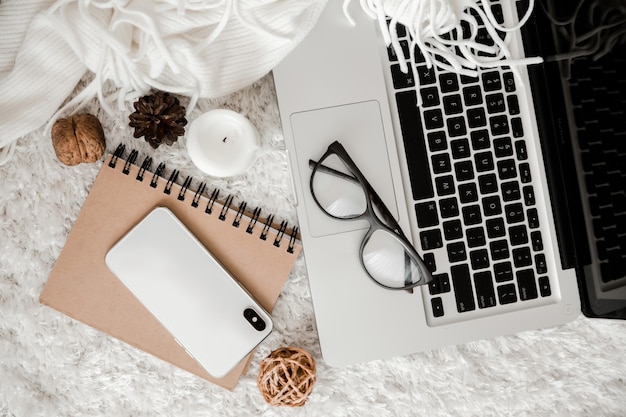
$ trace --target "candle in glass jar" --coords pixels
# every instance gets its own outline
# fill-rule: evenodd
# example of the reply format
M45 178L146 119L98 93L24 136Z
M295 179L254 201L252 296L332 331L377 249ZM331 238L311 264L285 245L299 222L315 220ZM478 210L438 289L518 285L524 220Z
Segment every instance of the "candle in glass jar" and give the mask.
M217 109L202 114L191 123L187 137L187 149L191 159L198 168L209 175L217 177L225 177L239 175L252 165L255 159L259 143L258 133L252 123L241 114L227 109Z

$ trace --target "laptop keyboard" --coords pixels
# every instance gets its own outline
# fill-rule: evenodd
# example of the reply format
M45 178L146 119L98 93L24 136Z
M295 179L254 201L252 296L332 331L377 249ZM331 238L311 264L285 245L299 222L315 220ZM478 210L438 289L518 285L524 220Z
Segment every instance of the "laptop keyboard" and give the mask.
M544 238L536 202L536 184L533 178L514 73L508 69L484 70L475 78L427 67L423 56L416 50L416 72L401 73L396 54L390 48L388 55L400 125L403 137L419 234L416 246L434 275L428 289L429 316L435 320L472 318L481 312L496 312L499 306L518 309L512 305L530 304L548 300L552 293L548 259L544 251ZM409 41L402 29L400 41L407 58ZM482 41L490 42L487 34ZM422 106L417 106L419 94Z
M570 82L572 100L578 133L578 145L581 155L582 166L585 173L585 187L589 200L589 207L593 224L593 234L596 240L596 247L603 283L618 283L621 279L626 285L626 96L626 80L621 73L626 67L626 47L622 47L621 52L617 51L594 62L585 59L572 61Z

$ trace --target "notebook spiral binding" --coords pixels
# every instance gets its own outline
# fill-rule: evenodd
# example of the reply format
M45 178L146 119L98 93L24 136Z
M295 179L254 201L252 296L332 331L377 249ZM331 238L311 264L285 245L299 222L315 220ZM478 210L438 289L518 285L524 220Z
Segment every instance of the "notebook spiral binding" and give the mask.
M247 202L241 202L237 208L232 207L234 198L232 194L227 195L223 201L218 199L221 191L215 187L209 195L206 182L201 182L194 194L191 203L192 207L201 209L199 205L201 197L205 195L208 199L204 212L209 215L213 214L216 202L223 205L217 217L223 221L228 221L229 209L235 213L231 226L239 228L245 213L250 219L246 227L245 232L252 235L256 229L261 228L259 238L267 241L270 228L276 226L277 233L272 245L280 248L283 240L287 240L287 252L294 253L294 247L298 237L298 226L293 227L288 233L289 226L287 221L283 221L278 225L274 225L274 217L273 213L265 219L261 219L261 208L257 207L252 212L247 212ZM126 148L125 144L119 144L116 149L108 165L111 168L116 168L119 160L125 161L121 171L129 176L131 166L136 162L139 155L138 150L132 150L128 157L124 159ZM135 180L143 182L153 163L153 158L147 155L141 164ZM167 179L163 176L165 169L165 163L160 163L150 178L149 187L157 188L159 178ZM193 178L188 175L182 185L180 191L176 197L180 201L185 201L187 192L190 188ZM180 171L174 170L170 175L163 190L165 194L171 195L173 184L177 181Z

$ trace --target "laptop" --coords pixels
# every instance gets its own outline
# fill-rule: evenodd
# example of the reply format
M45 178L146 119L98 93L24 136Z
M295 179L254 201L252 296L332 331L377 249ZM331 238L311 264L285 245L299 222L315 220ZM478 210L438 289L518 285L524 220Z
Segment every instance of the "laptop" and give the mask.
M349 2L348 11L357 24L353 26L343 13L343 1L330 0L316 27L273 72L290 168L318 334L324 361L333 366L342 366L571 322L582 311L590 315L624 317L626 273L617 271L610 280L599 275L608 268L591 261L599 256L591 245L593 225L608 212L605 204L587 207L581 197L585 182L571 140L577 137L572 115L581 111L565 104L568 94L557 62L526 71L526 67L481 70L477 78L429 68L419 60L414 74L400 72L397 54L385 46L377 21L365 14L357 2ZM364 220L341 221L324 214L310 193L311 161L317 161L334 140L341 143L408 236L432 273L433 281L410 292L384 289L372 281L359 261L359 248L370 224ZM528 36L514 33L509 46L515 57L523 57L525 47L541 54L539 39L550 39L556 31L532 19ZM624 250L623 213L614 213L608 228L620 248ZM492 2L499 18L509 21L516 16L515 1ZM623 265L624 257L612 245L609 251L615 265ZM400 43L405 45L407 33L400 33ZM624 180L616 195L623 197ZM550 107L558 106L557 119Z

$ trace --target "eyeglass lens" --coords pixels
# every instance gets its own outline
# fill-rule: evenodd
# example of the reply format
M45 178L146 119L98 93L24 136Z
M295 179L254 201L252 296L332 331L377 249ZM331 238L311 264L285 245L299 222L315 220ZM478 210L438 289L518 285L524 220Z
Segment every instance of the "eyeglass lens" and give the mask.
M320 207L330 216L342 219L349 219L357 217L365 213L367 209L367 196L363 187L337 155L331 154L319 162L312 179L312 191ZM418 283L422 277L420 270L413 257L408 254L398 236L394 233L385 229L376 229L363 246L362 257L363 264L369 275L381 285L391 288L402 288Z

